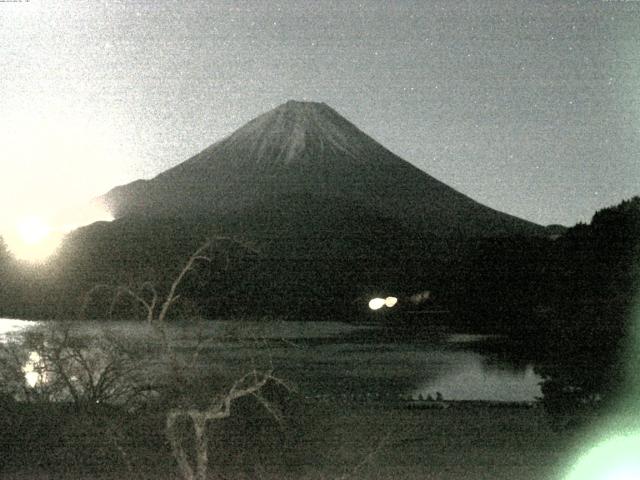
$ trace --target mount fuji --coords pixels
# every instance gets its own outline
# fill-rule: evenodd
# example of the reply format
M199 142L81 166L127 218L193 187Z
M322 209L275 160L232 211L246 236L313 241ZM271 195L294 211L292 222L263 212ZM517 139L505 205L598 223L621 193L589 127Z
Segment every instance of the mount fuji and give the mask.
M142 284L149 281L161 288L169 284L186 259L207 237L237 238L256 247L257 254L248 256L231 244L223 247L230 262L204 264L185 287L183 298L190 298L206 316L270 314L312 318L320 314L333 318L349 318L371 295L398 294L429 290L439 302L456 292L465 281L478 242L513 241L547 235L546 228L486 207L448 186L395 155L325 104L290 101L260 116L205 150L150 180L140 180L115 188L96 200L109 208L115 221L94 223L70 233L57 259L64 292L77 292L97 284Z
M115 188L99 199L108 206L116 219L132 215L150 217L172 217L224 215L243 215L249 212L261 212L267 216L272 212L286 213L302 208L310 217L335 208L359 210L394 220L417 233L442 237L505 236L516 234L543 234L543 227L484 206L451 188L405 161L382 146L324 103L289 101L251 121L226 138L212 145L193 157L149 180L140 180Z

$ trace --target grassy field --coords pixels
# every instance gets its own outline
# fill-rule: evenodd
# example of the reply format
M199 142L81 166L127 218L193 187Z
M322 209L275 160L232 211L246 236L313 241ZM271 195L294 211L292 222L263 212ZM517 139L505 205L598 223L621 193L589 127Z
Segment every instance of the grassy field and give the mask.
M365 479L430 479L447 480L470 479L552 479L557 468L563 462L562 453L566 439L549 428L544 412L540 409L524 408L501 408L479 405L441 409L427 409L387 408L364 405L338 408L326 403L325 412L320 418L331 418L324 423L326 430L322 433L319 428L306 440L318 446L313 449L321 454L321 468L310 468L305 478L338 478L344 475Z
M255 405L245 402L231 419L210 426L212 478L301 479L315 480L348 479L513 480L542 480L560 478L559 469L566 464L569 445L576 434L558 433L551 430L542 408L497 407L479 404L467 406L460 404L444 409L410 409L405 405L340 403L315 401L310 403L289 402L284 408L289 420L283 430L268 418L255 413ZM12 433L6 420L3 433L5 466L1 478L8 480L77 478L108 479L177 479L168 446L164 440L161 414L139 414L130 418L107 412L91 416L91 423L68 412L59 412L42 421L27 418L37 411L22 412L22 419L14 418ZM19 429L28 429L26 438L20 438ZM15 440L8 445L10 436Z

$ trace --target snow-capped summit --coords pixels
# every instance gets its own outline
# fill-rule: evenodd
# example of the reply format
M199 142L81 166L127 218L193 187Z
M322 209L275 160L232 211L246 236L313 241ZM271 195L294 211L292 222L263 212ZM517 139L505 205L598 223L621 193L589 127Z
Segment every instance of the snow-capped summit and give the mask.
M274 210L284 212L298 204L309 204L309 197L318 208L329 209L336 204L353 206L354 210L366 211L396 220L419 231L440 236L503 235L517 233L535 233L542 227L486 207L442 183L392 153L324 103L289 101L252 120L229 136L215 143L195 156L147 181L139 181L113 189L101 198L116 217L134 214L149 216L200 216Z

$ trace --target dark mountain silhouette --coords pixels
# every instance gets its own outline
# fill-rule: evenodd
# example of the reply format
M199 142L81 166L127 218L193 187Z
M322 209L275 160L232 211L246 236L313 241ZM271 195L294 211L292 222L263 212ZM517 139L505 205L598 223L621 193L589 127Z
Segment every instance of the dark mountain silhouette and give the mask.
M500 236L518 234L545 234L542 227L486 207L449 187L401 159L365 134L327 105L320 103L290 101L253 120L228 137L214 144L188 160L148 181L141 180L113 189L100 199L109 207L116 218L132 214L148 216L197 216L238 214L259 211L269 217L270 212L290 213L295 216L305 204L311 208L304 214L312 217L322 211L331 211L336 204L345 205L376 215L394 219L419 233L440 236Z
M116 220L83 227L69 236L58 257L58 282L62 290L79 292L99 283L128 284L150 280L161 288L169 282L192 251L206 238L217 234L242 239L255 245L261 253L248 259L240 252L233 252L229 270L222 271L220 263L201 267L183 296L191 298L209 315L241 313L303 313L306 318L321 312L335 319L337 311L346 318L363 305L371 294L434 291L434 298L442 299L451 294L459 258L480 237L545 236L545 228L483 206L423 172L385 149L325 104L290 101L262 115L199 154L149 180L141 180L115 188L97 200L108 206Z

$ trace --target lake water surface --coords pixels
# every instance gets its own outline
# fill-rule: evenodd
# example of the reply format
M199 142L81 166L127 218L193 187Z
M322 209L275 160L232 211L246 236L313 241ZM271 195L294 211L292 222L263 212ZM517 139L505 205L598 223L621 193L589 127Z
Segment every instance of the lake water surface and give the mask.
M312 396L330 395L335 396L407 397L434 396L439 392L446 400L531 401L540 396L539 378L531 366L517 368L494 360L474 350L473 345L483 341L484 337L473 335L455 335L440 331L416 336L390 332L378 326L353 325L339 322L211 321L188 325L170 325L170 335L178 351L189 352L200 341L202 348L198 368L216 368L239 375L256 366L273 368L278 376L296 385L302 393ZM135 338L148 336L150 328L143 322L122 321L118 322L76 322L73 326L90 335L98 335L105 329L124 336ZM0 319L0 342L7 342L29 329L37 328L46 322Z

